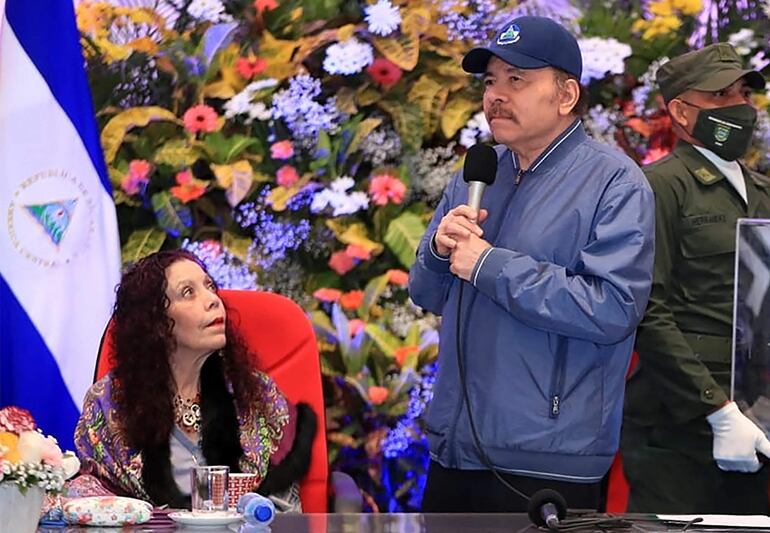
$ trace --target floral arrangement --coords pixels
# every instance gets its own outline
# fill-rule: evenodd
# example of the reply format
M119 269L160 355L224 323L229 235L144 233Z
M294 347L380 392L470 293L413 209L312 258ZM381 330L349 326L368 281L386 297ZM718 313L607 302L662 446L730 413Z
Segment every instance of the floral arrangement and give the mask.
M72 452L64 454L53 437L45 436L38 430L32 417L28 411L15 407L0 408L0 483L14 483L23 494L31 487L37 487L47 492L57 492L61 490L65 480L75 474L79 468L79 462Z
M421 416L432 394L440 321L411 304L405 286L416 248L444 188L470 145L491 139L481 108L482 81L461 71L460 62L467 49L486 41L505 21L522 14L546 15L566 25L579 38L591 108L583 122L592 137L623 150L642 165L669 153L675 140L654 83L655 71L667 58L715 40L730 40L756 69L767 66L767 2L699 0L606 1L602 0L316 0L113 0L109 2L79 1L77 15L119 219L123 262L127 265L160 248L182 246L200 255L221 287L272 290L291 297L306 309L317 331L326 391L330 463L354 475L372 510L407 511L419 508L428 457ZM764 96L759 95L760 125L749 163L760 171L769 168L770 128Z

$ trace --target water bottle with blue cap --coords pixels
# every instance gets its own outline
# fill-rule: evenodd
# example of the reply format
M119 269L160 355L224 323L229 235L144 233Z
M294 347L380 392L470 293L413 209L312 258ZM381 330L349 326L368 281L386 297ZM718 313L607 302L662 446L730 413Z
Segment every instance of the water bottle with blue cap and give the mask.
M269 525L273 520L275 516L275 506L271 500L261 495L254 493L246 493L239 498L237 505L237 511L243 515L247 525L259 526L263 528Z

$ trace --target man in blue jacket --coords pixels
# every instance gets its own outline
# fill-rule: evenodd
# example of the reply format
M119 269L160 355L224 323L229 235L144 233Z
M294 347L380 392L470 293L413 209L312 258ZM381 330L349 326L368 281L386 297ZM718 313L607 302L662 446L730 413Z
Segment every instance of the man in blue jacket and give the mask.
M410 297L421 307L443 316L438 375L426 420L432 458L422 507L425 512L498 512L526 510L528 502L495 479L495 474L527 496L544 487L562 492L571 508L597 508L600 483L618 447L625 375L634 342L634 332L643 314L651 288L655 212L653 195L640 169L626 155L588 138L579 117L585 106L584 90L579 83L583 63L577 42L562 26L547 18L526 16L514 20L502 27L487 47L472 49L462 61L465 71L484 75L483 108L497 143L498 167L495 183L487 188L479 214L468 206L468 188L459 172L449 183L419 249L410 274ZM458 363L457 346L461 347L467 403Z

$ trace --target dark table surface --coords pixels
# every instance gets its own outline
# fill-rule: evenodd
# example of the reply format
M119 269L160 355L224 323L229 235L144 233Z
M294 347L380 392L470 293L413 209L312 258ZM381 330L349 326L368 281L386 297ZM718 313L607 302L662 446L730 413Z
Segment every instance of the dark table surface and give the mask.
M474 532L497 533L524 533L537 531L525 514L292 514L277 515L268 532L277 533L415 533L459 533ZM197 527L177 525L169 520L165 522L153 521L152 525L117 528L84 527L50 528L41 527L38 533L64 533L77 532L81 533L134 532L180 532L193 533L238 532L241 524L236 523L229 526ZM625 522L617 525L622 526L607 529L590 525L578 531L599 531L641 533L668 532L682 531L682 525L668 525L652 520L650 515L623 515ZM700 531L695 527L690 527L689 532ZM740 530L730 529L735 532Z

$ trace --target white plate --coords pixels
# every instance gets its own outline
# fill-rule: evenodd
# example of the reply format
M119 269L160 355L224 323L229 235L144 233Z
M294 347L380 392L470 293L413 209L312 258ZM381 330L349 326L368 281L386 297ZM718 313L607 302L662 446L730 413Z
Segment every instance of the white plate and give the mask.
M194 513L187 511L169 513L167 516L176 522L184 525L201 526L218 526L231 524L242 520L242 514L235 512L226 512Z

